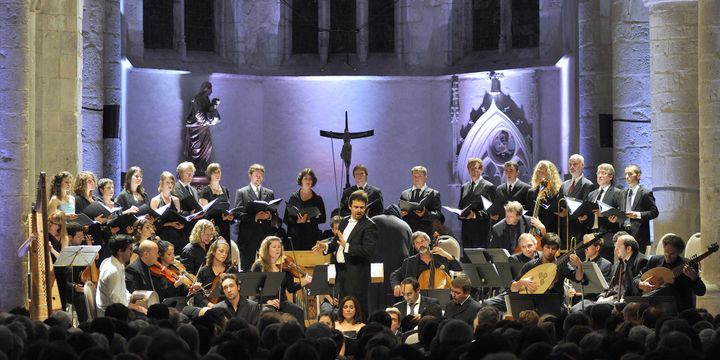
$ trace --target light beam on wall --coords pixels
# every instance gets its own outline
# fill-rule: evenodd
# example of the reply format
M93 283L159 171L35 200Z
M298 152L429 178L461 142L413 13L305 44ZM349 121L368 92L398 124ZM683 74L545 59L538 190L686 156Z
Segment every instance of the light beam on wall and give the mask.
M570 117L571 112L570 95L570 86L572 65L570 57L564 56L556 63L556 67L560 68L561 76L561 119L560 126L561 138L560 136L561 159L568 159L570 155L569 152L571 118ZM562 167L563 173L567 172L567 166L565 161L559 166Z
M121 100L120 123L121 152L120 154L121 172L128 168L127 161L127 154L126 150L127 142L127 128L126 124L127 104L127 73L132 70L133 67L130 62L126 57L123 57L120 62L121 66Z

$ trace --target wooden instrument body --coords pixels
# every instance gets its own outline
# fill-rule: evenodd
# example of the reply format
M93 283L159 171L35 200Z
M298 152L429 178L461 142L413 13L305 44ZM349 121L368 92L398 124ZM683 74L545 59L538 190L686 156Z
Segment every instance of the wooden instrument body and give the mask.
M422 272L418 277L418 281L420 285L420 289L446 289L451 288L452 277L446 272L440 268L432 268Z
M680 264L671 269L663 267L657 267L648 270L641 275L641 281L649 281L655 288L674 283L674 279L683 274L683 269L685 265L693 267L699 264L700 262L713 253L718 251L720 247L717 242L708 246L707 251L699 255L693 257L686 262Z
M558 272L558 266L554 263L545 263L537 266L528 271L522 278L531 280L539 286L533 292L525 288L520 289L519 293L524 294L544 294L547 290L553 286L556 280Z

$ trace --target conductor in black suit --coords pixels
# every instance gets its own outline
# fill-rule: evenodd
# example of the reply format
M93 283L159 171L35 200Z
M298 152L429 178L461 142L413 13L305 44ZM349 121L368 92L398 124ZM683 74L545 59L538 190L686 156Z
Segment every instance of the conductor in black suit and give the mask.
M420 286L416 278L409 277L402 280L401 284L403 301L397 302L393 307L397 308L400 312L400 321L407 316L413 317L411 321L415 326L419 322L421 313L430 305L440 305L439 301L434 298L420 295Z
M644 252L647 246L650 245L650 220L658 217L659 213L652 191L639 184L641 176L641 168L637 165L630 165L625 168L625 178L628 185L628 189L624 191L620 202L620 206L619 210L624 211L628 218L621 223L618 220L616 216L611 216L607 219L614 223L619 223L622 230L626 231L636 239L640 247L640 252Z
M614 243L612 240L614 234L620 230L619 224L610 222L607 217L603 216L599 210L594 210L592 215L581 215L577 218L585 228L586 232L600 233L602 238L602 246L600 252L601 256L610 261L614 261ZM623 191L613 186L613 180L615 173L614 167L610 164L604 163L598 166L596 175L598 188L589 193L584 200L594 202L600 201L615 208L619 209Z
M259 248L261 242L266 237L274 234L274 229L272 225L272 219L278 216L276 212L266 211L260 211L256 213L245 213L245 209L249 203L258 200L268 202L275 199L273 190L262 186L266 169L260 164L252 164L249 168L248 173L250 184L237 190L235 196L235 203L234 207L238 209L242 215L240 217L237 242L241 255L241 269L248 272L255 260L255 255Z
M413 187L405 190L401 193L400 199L406 201L418 203L427 197L425 201L425 206L421 209L408 212L401 209L401 215L404 221L406 221L413 231L422 231L428 234L433 234L432 222L439 217L441 210L440 192L427 186L426 182L427 178L427 169L423 166L416 166L411 169Z
M562 196L566 196L581 200L585 199L591 191L593 191L596 187L592 182L583 176L584 158L578 154L572 154L568 160L569 170L572 178L567 180L562 183L561 190ZM569 237L565 233L565 226L560 227L562 239L573 237L580 241L586 232L584 227L576 217L568 216L567 210L560 213L569 223ZM564 225L564 222L560 224Z
M506 204L510 201L517 201L526 209L528 209L528 192L530 189L530 185L522 181L518 178L519 172L519 164L513 161L509 161L504 164L504 175L506 179L506 182L497 187L497 201L501 201ZM492 220L497 220L499 219L492 218Z
M483 163L480 158L475 157L468 159L467 168L472 180L462 185L458 208L463 209L471 205L471 210L466 217L459 217L462 224L461 248L487 248L489 244L491 235L491 220L489 214L483 210L483 205L481 196L483 196L492 202L495 201L496 189L494 185L482 177Z
M368 171L366 166L362 164L358 164L353 169L353 176L357 184L348 188L343 191L340 207L340 216L346 216L350 215L348 200L352 193L358 190L362 190L366 192L368 196L368 203L369 205L366 214L369 218L383 213L383 200L382 191L378 188L369 184L368 183Z
M340 297L354 296L360 301L360 305L363 311L367 311L367 298L369 286L371 282L370 271L370 259L374 252L377 241L377 228L374 222L365 216L366 206L368 201L367 194L363 191L358 190L350 195L349 204L351 215L343 219L335 235L329 243L318 241L312 251L321 251L325 254L333 254L332 261L336 267L336 284Z

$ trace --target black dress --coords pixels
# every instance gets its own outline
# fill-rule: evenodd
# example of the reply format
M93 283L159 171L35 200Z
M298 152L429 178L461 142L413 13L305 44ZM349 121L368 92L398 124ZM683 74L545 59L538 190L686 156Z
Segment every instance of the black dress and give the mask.
M213 285L208 285L213 283L217 277L217 282L215 286L219 287L219 295L220 293L219 302L225 299L222 289L222 286L219 282L219 276L222 274L215 274L212 268L212 265L203 265L200 269L197 276L197 281L202 283L205 291L199 291L193 298L193 305L199 307L206 307L209 303L209 299L205 292L209 294L213 289ZM237 273L238 271L237 266L231 266L224 271L224 273Z
M116 200L116 204L121 207L123 211L135 206L139 208L143 205L149 205L149 200L147 194L143 193L141 201L137 201L132 194L127 190L123 190L118 196Z
M214 194L209 186L205 186L199 195L199 198L204 199L208 201L208 203L218 198L217 202L223 202L229 204L229 192L226 187L222 187L222 194ZM227 240L230 240L230 225L231 221L227 221L222 219L222 213L218 213L217 215L207 218L207 219L212 221L219 229L220 235Z
M80 195L76 195L75 198L75 210L76 214L78 214L82 213L84 209L95 201L97 201L95 199L91 200L86 199L84 196Z
M298 250L310 250L321 237L321 233L318 224L326 223L326 215L324 203L322 197L318 195L313 191L313 195L308 201L302 201L299 190L291 195L287 203L300 209L312 207L316 207L320 210L320 215L314 218L310 218L308 223L297 224L297 217L291 216L286 208L283 218L288 227L288 236L292 238L291 248Z
M159 218L156 223L156 235L160 237L161 239L172 243L175 249L183 249L188 243L188 239L186 236L185 228L184 228L179 230L171 226L164 226L164 222L161 222ZM161 207L166 205L161 196L157 207ZM179 211L175 206L174 202L171 202L169 209L176 211ZM185 227L191 226L189 224L185 224Z

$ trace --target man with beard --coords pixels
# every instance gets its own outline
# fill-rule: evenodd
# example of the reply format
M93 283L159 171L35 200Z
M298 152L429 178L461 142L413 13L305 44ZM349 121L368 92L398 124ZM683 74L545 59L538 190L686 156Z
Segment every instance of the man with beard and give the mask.
M451 270L456 271L462 271L462 267L458 260L441 248L436 246L430 249L430 237L425 233L421 231L417 231L412 234L411 239L417 254L411 256L405 259L400 267L391 274L390 279L394 294L397 298L402 295L402 290L401 283L403 279L410 277L417 279L423 271L430 269L431 262L434 262L435 267L447 271Z

